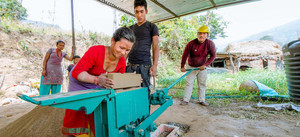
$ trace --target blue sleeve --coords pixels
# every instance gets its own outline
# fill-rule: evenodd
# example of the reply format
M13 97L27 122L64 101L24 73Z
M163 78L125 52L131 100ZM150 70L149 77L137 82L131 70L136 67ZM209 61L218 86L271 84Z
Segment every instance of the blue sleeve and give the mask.
M71 64L70 64L67 69L69 73L70 71L71 73L71 71L74 66Z

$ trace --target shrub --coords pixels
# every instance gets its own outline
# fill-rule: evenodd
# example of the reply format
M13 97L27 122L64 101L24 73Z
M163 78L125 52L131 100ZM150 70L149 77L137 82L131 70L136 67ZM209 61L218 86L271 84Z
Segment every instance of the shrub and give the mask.
M27 16L26 9L16 0L0 0L0 17L9 18L15 20L21 20L25 19L28 15Z

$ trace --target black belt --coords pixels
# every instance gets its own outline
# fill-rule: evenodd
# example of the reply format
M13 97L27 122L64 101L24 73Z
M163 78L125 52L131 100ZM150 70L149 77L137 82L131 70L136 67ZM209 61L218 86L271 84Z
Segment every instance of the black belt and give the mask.
M127 63L127 66L141 66L150 67L151 65L138 64L135 64Z

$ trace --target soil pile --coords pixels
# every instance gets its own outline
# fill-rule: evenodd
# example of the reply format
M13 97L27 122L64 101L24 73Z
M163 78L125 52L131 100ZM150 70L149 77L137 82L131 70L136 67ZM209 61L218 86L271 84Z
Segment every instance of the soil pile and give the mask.
M62 135L61 133L61 129L63 121L64 115L64 109L55 108L46 106L37 106L31 111L13 122L4 128L0 130L0 136L3 137L15 137L19 136L26 137L57 137Z

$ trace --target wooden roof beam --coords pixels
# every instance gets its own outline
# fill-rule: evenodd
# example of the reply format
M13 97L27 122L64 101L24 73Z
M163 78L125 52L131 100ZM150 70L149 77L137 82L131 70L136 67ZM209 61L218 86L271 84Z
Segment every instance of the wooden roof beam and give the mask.
M216 5L214 1L212 0L210 0L210 1L214 8L215 6L216 8Z

